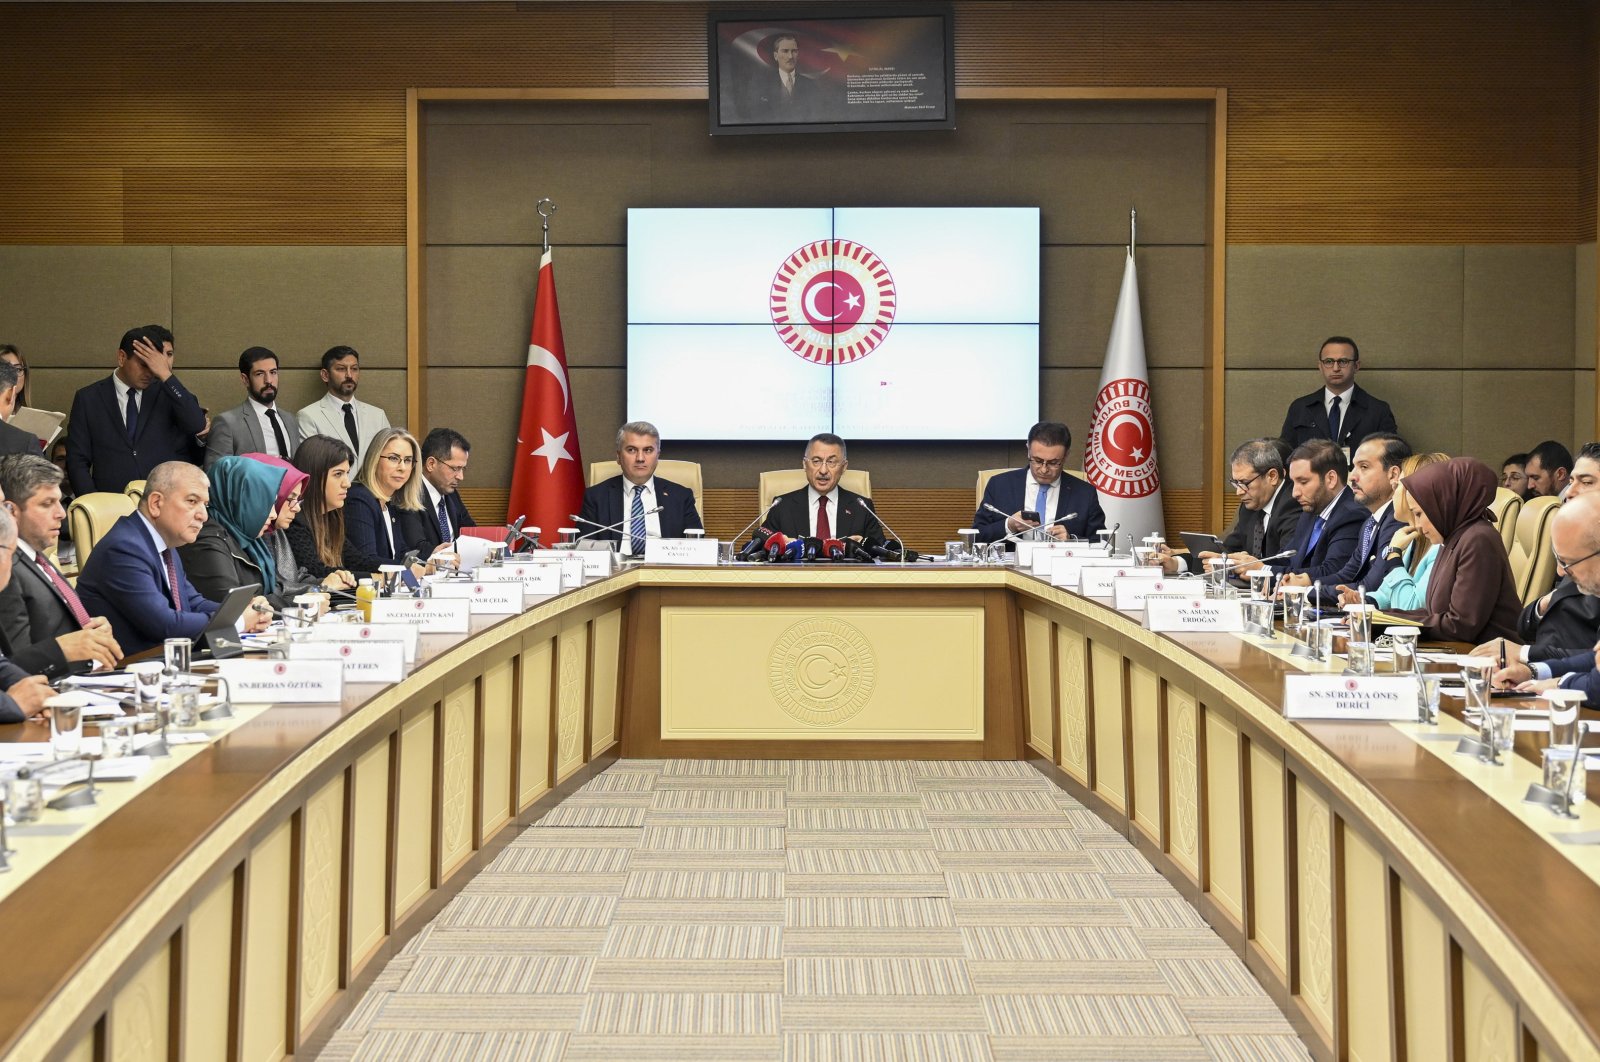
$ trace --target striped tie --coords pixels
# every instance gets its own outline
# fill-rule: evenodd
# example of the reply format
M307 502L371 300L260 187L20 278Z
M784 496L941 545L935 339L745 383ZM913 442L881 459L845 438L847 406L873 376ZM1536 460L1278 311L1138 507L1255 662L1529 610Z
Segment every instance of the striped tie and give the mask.
M635 486L633 493L630 515L630 553L634 556L641 556L644 551L646 532L644 508L642 498L643 486Z

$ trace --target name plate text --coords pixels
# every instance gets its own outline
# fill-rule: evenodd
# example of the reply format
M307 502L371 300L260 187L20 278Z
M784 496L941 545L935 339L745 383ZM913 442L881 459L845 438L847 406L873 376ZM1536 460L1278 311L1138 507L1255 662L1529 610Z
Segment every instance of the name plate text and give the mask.
M544 597L556 595L562 591L562 568L561 564L518 563L509 565L476 568L471 575L476 582L512 581L521 583L525 597Z
M1205 631L1242 632L1243 626L1241 602L1234 600L1216 600L1188 595L1162 595L1150 594L1145 601L1145 627L1156 632Z
M429 598L391 598L374 600L370 619L375 623L414 623L421 634L466 634L470 628L470 610L466 601Z
M411 623L363 624L321 622L310 628L308 640L314 642L345 642L362 643L372 641L397 641L402 647L404 663L409 666L415 662L420 631Z
M243 703L337 703L342 699L344 668L337 661L291 662L283 660L254 661L226 660L218 662L219 673L227 680L232 698Z
M1319 719L1365 719L1377 721L1415 721L1418 714L1418 680L1413 676L1356 676L1299 674L1285 676L1284 714L1286 718L1302 720Z
M1152 595L1181 593L1183 589L1175 578L1167 577L1160 569L1149 568L1140 570L1156 572L1156 577L1140 575L1112 579L1112 595L1117 610L1141 610L1145 608L1147 599Z
M646 539L644 561L651 564L694 566L715 566L718 562L718 540L703 538L660 539Z
M401 681L405 676L404 646L398 641L369 641L365 642L296 642L289 645L288 656L289 661L337 661L343 669L344 681L352 683L389 683Z
M449 580L432 583L431 590L433 600L465 600L471 613L477 615L518 615L524 608L524 585L517 580L479 581Z
M1080 592L1085 596L1101 598L1113 597L1113 583L1117 579L1159 581L1164 572L1156 567L1139 567L1125 561L1114 566L1108 565L1083 566L1080 572Z

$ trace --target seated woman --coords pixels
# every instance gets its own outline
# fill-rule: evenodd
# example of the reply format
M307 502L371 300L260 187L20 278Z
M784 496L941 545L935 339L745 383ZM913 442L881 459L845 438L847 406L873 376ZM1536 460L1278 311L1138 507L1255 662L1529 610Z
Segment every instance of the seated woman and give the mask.
M208 518L195 541L179 548L184 570L193 586L206 598L221 603L232 588L253 583L261 584L261 592L275 608L282 605L273 555L261 537L272 523L279 486L285 471L240 456L227 456L217 461L209 471L210 487Z
M298 568L306 575L333 589L353 589L358 575L364 578L377 569L378 558L353 555L347 548L344 507L350 487L350 475L354 454L344 443L330 436L312 435L301 444L295 454L295 466L308 478L301 506L284 533Z
M1403 485L1397 485L1393 498L1393 513L1408 526L1395 535L1385 553L1385 561L1398 560L1398 564L1387 573L1381 584L1367 599L1384 611L1419 609L1425 606L1427 584L1439 548L1422 536L1414 510ZM1402 479L1423 468L1449 460L1449 455L1437 452L1415 454L1404 461L1401 467ZM1345 589L1340 592L1341 604L1353 604L1360 599L1356 590Z
M374 569L381 564L399 564L409 549L397 510L415 511L420 509L420 447L411 433L399 428L388 428L379 432L368 446L355 484L351 487L345 503L345 564L352 570ZM420 574L423 568L419 563L414 570Z
M280 594L288 601L299 594L327 589L351 589L355 584L347 572L331 572L318 578L300 564L289 541L287 532L306 503L305 492L309 477L306 473L278 456L261 453L247 453L245 458L284 470L284 477L279 487L273 522L263 537L276 563Z
M1514 638L1521 604L1516 592L1506 551L1488 509L1499 483L1494 470L1475 458L1458 457L1422 468L1401 480L1422 533L1438 547L1422 609L1394 611L1422 623L1423 637L1476 644L1493 636Z

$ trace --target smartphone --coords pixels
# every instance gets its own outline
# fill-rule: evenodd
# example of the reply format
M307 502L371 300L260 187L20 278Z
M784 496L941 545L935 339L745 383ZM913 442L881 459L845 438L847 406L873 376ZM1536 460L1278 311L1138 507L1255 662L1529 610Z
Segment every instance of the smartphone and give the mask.
M1035 523L1043 523L1038 512L1031 510L1022 510L1019 514L1019 519L1026 521L1031 521Z

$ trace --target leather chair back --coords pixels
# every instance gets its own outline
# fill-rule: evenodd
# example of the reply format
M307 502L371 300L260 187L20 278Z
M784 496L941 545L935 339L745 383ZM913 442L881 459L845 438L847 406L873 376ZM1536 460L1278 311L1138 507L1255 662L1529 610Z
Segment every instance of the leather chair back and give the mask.
M1522 515L1522 496L1515 491L1500 487L1495 490L1494 501L1489 503L1489 511L1494 513L1494 526L1500 529L1500 539L1506 543L1506 555L1510 557L1512 544L1517 540L1517 518Z
M704 501L701 463L696 462L662 459L658 463L656 474L661 478L681 485L693 491L703 519L704 515ZM593 462L589 465L587 485L591 486L622 474L619 462L612 460Z
M1555 584L1555 560L1550 538L1550 524L1560 504L1559 499L1551 497L1535 497L1525 501L1516 524L1514 540L1509 555L1515 587L1522 602L1526 605L1544 594Z
M94 492L74 498L68 510L68 518L79 571L81 571L95 545L120 518L133 512L137 505L127 494L111 492Z
M125 492L129 498L133 501L136 507L142 499L146 489L146 480L141 479L128 482L125 487Z

